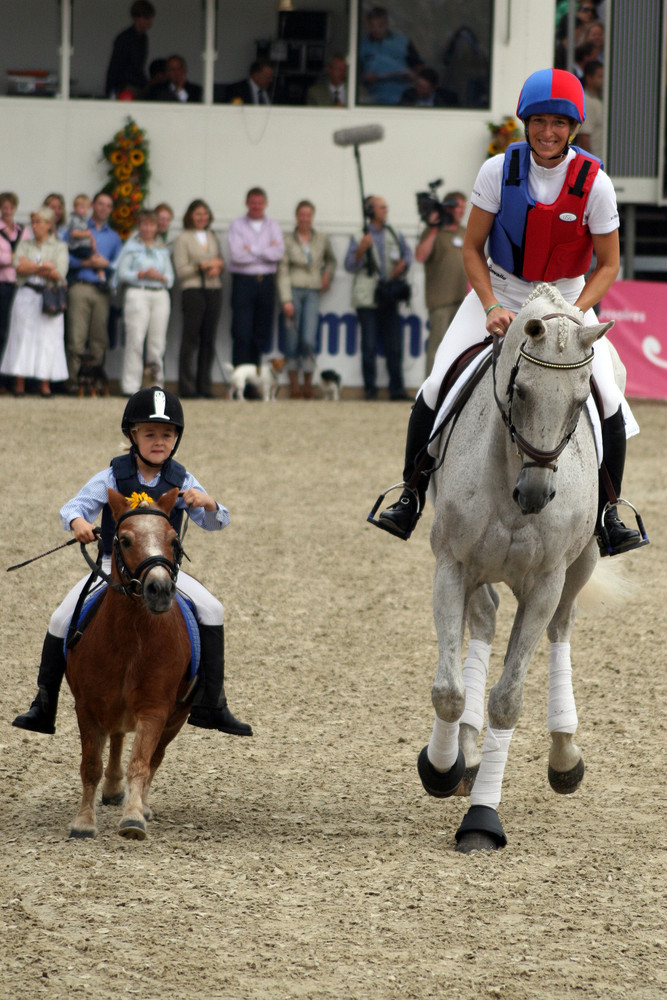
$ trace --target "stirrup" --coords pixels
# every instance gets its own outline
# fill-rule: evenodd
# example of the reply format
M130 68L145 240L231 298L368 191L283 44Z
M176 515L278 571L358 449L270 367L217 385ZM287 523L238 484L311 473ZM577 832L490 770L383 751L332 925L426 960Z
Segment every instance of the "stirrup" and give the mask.
M600 527L597 533L597 539L601 557L611 556L636 549L650 543L644 527L643 521L639 513L632 503L624 499L619 497L615 503L608 502L604 508L600 520ZM640 537L639 541L630 543L621 548L613 548L610 543L609 537L605 525L605 519L608 512L611 508L623 505L627 506L634 512Z
M367 521L401 539L408 540L422 513L422 508L418 492L415 488L410 487L403 481L392 486L379 496L371 511L367 517ZM408 490L415 496L417 503L417 511L412 528L403 535L393 530L387 523L385 523L374 517L388 493L398 489Z

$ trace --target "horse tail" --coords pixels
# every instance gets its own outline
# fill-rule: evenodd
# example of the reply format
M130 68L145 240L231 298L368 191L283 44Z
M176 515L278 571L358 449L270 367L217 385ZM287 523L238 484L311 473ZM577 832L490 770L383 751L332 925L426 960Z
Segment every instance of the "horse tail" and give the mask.
M639 595L640 585L638 581L626 575L623 567L618 561L611 559L598 559L595 570L586 584L578 594L577 601L579 609L594 614L608 613L612 609L626 605L635 601Z

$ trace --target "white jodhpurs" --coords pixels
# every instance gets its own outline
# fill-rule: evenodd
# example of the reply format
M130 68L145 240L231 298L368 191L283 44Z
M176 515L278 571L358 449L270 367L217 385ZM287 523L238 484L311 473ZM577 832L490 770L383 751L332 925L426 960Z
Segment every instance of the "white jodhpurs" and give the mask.
M214 626L223 624L224 616L224 607L199 581L180 570L176 582L178 590L193 602L198 622L202 625ZM65 637L80 594L89 577L84 577L72 588L58 608L53 613L50 620L49 631L52 635L63 638ZM110 573L111 567L111 560L108 556L103 559L102 568L105 572Z

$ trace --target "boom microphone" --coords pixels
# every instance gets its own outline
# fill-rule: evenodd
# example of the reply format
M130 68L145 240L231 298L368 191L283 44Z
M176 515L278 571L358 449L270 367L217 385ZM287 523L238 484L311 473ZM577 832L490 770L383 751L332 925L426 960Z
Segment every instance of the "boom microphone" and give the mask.
M363 144L382 140L384 137L384 127L376 124L338 130L333 135L333 139L334 143L340 146L357 146Z

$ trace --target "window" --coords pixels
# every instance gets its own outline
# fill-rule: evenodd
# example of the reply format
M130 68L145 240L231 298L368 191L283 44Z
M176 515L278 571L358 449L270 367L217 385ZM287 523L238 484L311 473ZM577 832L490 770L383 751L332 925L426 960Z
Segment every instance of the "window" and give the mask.
M457 0L388 0L381 6L364 1L360 8L357 104L423 107L489 108L493 6L493 0L468 0L464 5Z

